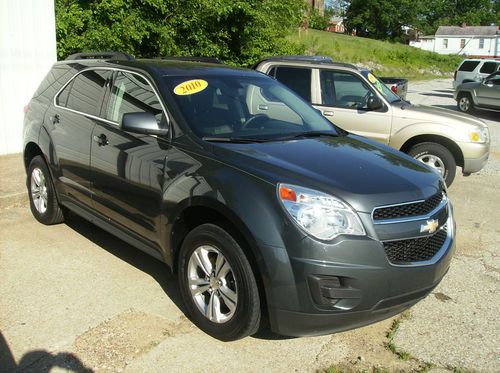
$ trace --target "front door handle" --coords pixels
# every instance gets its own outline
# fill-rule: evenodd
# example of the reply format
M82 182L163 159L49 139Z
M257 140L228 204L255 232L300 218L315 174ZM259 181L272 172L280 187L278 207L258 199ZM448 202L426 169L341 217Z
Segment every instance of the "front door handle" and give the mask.
M102 134L98 135L94 135L93 137L93 141L94 141L100 146L104 146L109 144L108 140L105 134Z
M323 111L323 115L326 117L329 116L333 116L334 114L334 112L332 111Z

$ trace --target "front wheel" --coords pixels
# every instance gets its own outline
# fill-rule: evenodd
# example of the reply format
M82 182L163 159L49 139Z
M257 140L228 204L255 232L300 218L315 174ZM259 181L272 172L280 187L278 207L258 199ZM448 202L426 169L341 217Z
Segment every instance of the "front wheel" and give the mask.
M48 225L60 223L64 221L64 216L62 208L59 205L50 173L44 159L40 156L36 156L31 161L28 169L27 180L27 185L31 211L34 217L41 223Z
M186 237L179 252L178 271L180 291L191 319L197 326L208 334L220 340L227 341L239 339L255 333L259 327L261 314L259 293L255 277L249 262L240 246L228 232L215 224L204 224L194 228Z
M459 110L465 113L470 113L474 111L474 105L472 99L470 95L466 93L460 93L458 96L457 102L457 106Z
M446 183L448 187L451 185L455 177L456 171L456 162L451 152L445 147L439 144L430 142L422 143L413 146L408 153L409 155L434 169L439 173Z

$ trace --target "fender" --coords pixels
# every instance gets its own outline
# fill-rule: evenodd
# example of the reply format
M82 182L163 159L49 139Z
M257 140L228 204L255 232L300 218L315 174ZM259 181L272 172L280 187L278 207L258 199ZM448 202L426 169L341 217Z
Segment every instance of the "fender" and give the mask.
M421 122L419 123L408 123L408 125L401 128L392 135L389 145L394 148L400 150L406 142L412 138L419 136L437 136L445 138L453 142L458 146L457 142L464 140L456 130L456 126L452 126L438 122ZM432 127L432 131L428 129Z

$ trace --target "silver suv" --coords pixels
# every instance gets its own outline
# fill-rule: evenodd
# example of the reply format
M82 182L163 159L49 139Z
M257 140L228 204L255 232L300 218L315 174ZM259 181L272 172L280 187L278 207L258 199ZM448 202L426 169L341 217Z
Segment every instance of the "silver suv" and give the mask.
M463 83L474 82L479 82L489 75L499 70L500 68L500 61L492 59L465 59L458 67L454 75L453 88L456 89L459 85Z

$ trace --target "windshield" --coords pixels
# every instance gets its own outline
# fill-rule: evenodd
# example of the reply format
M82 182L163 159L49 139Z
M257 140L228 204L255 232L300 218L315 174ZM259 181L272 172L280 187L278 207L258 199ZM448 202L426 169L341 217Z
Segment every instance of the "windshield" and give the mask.
M334 135L341 133L316 110L283 85L268 77L229 76L208 75L196 80L191 76L176 76L165 77L164 81L185 120L196 135L201 138L208 140L213 139L240 139L268 141L302 133L323 132Z
M401 97L400 97L396 94L382 82L370 72L363 69L362 74L363 76L368 79L368 80L384 97L387 100L391 103L399 101L401 101Z

